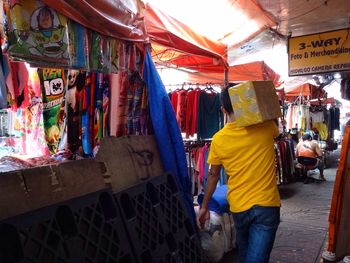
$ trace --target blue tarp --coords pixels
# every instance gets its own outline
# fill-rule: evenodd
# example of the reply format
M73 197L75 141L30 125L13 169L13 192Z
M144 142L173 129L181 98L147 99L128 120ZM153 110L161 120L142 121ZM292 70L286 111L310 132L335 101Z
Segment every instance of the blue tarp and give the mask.
M191 184L187 169L187 164L183 141L182 139L180 130L178 126L173 108L164 86L150 55L149 51L147 51L144 68L144 80L146 83L148 92L151 118L155 135L163 165L167 172L171 172L180 186L182 195L187 209L194 221L195 219L195 215L193 205L193 199L191 193Z

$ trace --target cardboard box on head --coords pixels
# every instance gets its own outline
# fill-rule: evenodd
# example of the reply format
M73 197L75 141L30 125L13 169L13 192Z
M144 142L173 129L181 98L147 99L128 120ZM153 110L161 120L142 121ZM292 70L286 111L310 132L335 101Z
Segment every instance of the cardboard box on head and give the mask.
M272 81L248 81L229 88L229 93L231 102L234 112L237 124L242 127L248 126L264 122L270 120L276 119L282 116L281 110L277 94L276 93L275 87Z

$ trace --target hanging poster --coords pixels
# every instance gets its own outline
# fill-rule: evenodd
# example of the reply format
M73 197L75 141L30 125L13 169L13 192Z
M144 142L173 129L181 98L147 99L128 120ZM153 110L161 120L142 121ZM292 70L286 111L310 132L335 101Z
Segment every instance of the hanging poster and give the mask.
M58 149L60 141L62 137L65 114L64 108L65 102L64 100L65 96L65 87L66 81L65 77L66 75L64 70L60 69L38 69L38 73L40 80L42 94L43 110L43 114L45 133L46 140L50 151L50 153L56 153Z
M88 73L87 72L86 77L82 106L82 143L84 154L88 156L92 157L92 150L90 136L90 119L91 95L91 91L92 73Z
M78 150L80 154L82 154L81 150L82 142L82 127L81 125L82 109L84 97L84 89L86 77L86 73L78 70L69 70L67 80L67 123L67 134L68 146L69 150L73 153L77 153Z
M94 95L95 99L94 104L95 108L94 113L94 146L97 146L103 136L103 74L96 74L96 78L95 83L96 83L95 88L95 93Z
M344 29L333 31L289 38L288 47L289 76L295 76L317 74L327 72L332 72L350 70L350 41L349 37L350 29Z
M103 88L102 94L103 98L102 101L103 101L102 105L103 117L103 132L102 137L105 137L109 135L110 134L109 120L109 114L110 94L110 82L109 75L107 74L103 74L103 78L102 82Z
M68 46L68 33L67 18L59 14L53 9L45 5L41 1L33 0L9 0L9 14L7 15L9 52L10 56L28 61L32 61L35 64L45 64L59 66L70 65L69 51Z

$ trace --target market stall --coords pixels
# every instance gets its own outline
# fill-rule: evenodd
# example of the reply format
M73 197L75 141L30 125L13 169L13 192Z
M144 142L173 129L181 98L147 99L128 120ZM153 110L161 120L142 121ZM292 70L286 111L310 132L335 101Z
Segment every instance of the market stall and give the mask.
M2 109L1 114L2 150L6 156L2 158L2 183L8 190L1 193L2 207L1 220L9 220L8 224L13 224L12 217L16 216L20 218L34 209L39 209L42 216L49 208L56 212L56 202L65 202L69 209L71 200L98 191L103 191L96 204L96 213L108 220L114 217L114 199L118 200L117 192L125 191L121 197L133 195L126 188L144 181L139 193L141 197L150 195L148 191L163 191L171 200L162 197L162 201L178 200L177 208L170 211L152 211L163 229L170 227L165 225L168 216L174 218L180 216L177 234L171 238L191 246L191 251L179 250L179 258L192 257L192 262L200 262L200 249L193 220L194 214L182 138L169 100L150 55L142 24L138 24L140 16L129 13L113 21L109 20L111 31L100 25L105 22L110 10L98 16L99 22L90 27L90 6L78 13L73 3L42 2L34 1L12 1L5 3L6 17L4 49L1 66L1 91ZM142 5L138 0L120 5L118 14L128 8L138 14ZM11 191L15 200L24 206L14 207L7 200ZM146 210L137 209L139 220L146 220L148 216L141 213ZM79 255L95 262L94 256L83 254L88 250L84 245L85 252ZM29 260L25 244L19 244L25 250L21 256ZM145 235L152 239L151 228L144 228ZM158 238L155 243L159 251L170 252L161 248ZM122 220L128 221L128 211L120 211L124 216ZM154 251L141 251L139 257L146 253L153 255ZM149 184L160 188L149 190ZM18 192L24 180L26 186ZM44 260L45 254L34 260ZM71 226L80 224L73 219ZM156 181L147 182L162 174ZM85 235L77 231L73 236ZM109 242L116 242L112 235ZM118 27L121 35L116 35ZM165 170L172 174L164 175ZM137 242L129 246L138 246ZM4 174L5 168L10 172ZM127 233L132 234L131 227ZM102 229L97 235L102 235ZM46 240L40 240L44 245Z

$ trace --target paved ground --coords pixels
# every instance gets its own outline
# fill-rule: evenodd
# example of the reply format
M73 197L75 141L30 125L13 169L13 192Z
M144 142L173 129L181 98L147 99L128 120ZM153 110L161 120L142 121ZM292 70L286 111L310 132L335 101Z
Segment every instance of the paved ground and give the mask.
M298 182L280 186L280 192L282 200L281 215L281 223L278 230L273 250L271 255L270 262L277 263L316 263L323 262L321 255L324 250L327 239L328 223L328 216L338 162L340 150L333 152L330 157L329 167L325 171L326 182L305 184ZM236 249L230 253L226 254L221 263L238 263Z

